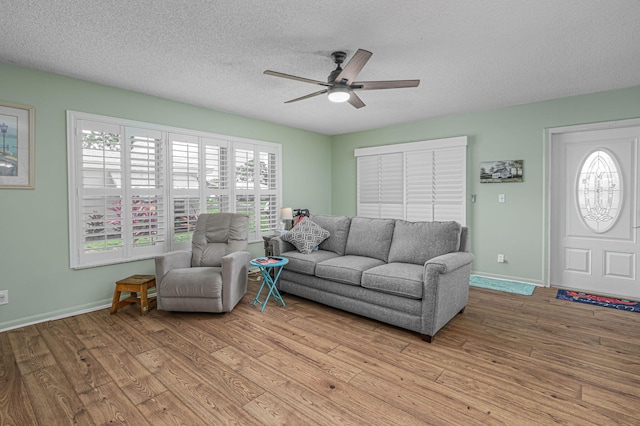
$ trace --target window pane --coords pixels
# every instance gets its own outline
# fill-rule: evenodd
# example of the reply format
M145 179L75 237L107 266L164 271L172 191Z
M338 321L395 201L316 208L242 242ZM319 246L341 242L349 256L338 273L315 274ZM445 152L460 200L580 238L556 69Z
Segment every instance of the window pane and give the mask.
M206 145L205 150L205 169L207 187L211 189L228 189L228 149L225 147Z
M262 195L260 198L260 232L266 234L271 232L275 230L277 226L278 218L278 214L277 197L274 195Z
M225 195L211 195L206 198L206 213L212 213L229 212L229 197Z
M582 165L577 186L577 202L585 225L597 233L605 232L613 226L620 212L622 201L621 181L618 168L612 156L604 151L598 150L589 155Z
M173 188L194 189L199 189L199 177L198 144L189 142L172 141L172 162Z
M119 177L122 169L121 148L120 134L110 133L94 130L85 129L81 130L82 138L82 175L83 179L82 186L85 188L121 188L121 181L114 179L114 175Z
M130 170L131 188L161 188L163 179L161 173L162 167L162 148L160 139L136 136L132 136L130 142L130 149L131 153L130 160L131 165Z
M82 229L84 238L84 252L89 253L117 250L122 250L123 245L122 236L122 218L121 209L122 199L117 196L91 196L83 198L82 213Z
M134 247L141 247L152 246L164 242L165 232L165 226L163 214L163 198L159 196L143 196L137 195L132 197L131 202L132 243Z
M199 197L179 196L175 196L173 202L174 226L174 242L181 242L190 240L197 221L197 218L200 212Z
M254 153L252 150L236 149L235 154L235 185L236 189L245 190L252 190L254 187Z
M236 197L236 213L247 214L249 217L249 235L256 233L255 212L255 195L240 195Z

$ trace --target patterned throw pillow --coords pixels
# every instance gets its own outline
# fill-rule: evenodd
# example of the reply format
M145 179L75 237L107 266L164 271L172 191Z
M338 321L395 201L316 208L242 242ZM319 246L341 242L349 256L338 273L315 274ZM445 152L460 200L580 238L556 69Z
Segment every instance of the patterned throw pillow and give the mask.
M301 253L310 254L314 248L330 236L329 232L318 225L307 217L304 217L300 222L289 231L282 236L283 240L292 243Z

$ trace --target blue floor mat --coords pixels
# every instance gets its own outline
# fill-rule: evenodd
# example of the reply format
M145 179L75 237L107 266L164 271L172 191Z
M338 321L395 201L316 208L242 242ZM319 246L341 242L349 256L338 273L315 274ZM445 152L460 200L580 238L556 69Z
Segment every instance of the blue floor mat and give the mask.
M494 290L524 295L532 295L536 286L531 284L520 282L489 278L483 276L471 275L470 280L470 285L477 287Z

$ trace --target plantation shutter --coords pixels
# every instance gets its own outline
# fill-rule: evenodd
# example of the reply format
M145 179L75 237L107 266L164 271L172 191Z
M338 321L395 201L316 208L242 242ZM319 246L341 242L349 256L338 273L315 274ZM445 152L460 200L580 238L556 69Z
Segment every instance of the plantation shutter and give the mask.
M200 166L200 156L199 141L197 136L172 133L169 136L171 155L171 198L172 202L171 211L173 234L172 249L189 249L191 242L191 237L201 210L200 201L200 184L199 180Z
M268 150L260 146L259 153L260 164L259 171L259 186L258 193L260 198L259 203L259 233L264 236L271 233L278 227L279 207L278 196L280 189L278 186L279 178L277 158L277 154L276 150Z
M245 214L249 216L249 239L256 239L257 235L256 202L256 198L254 190L254 185L257 179L254 165L255 161L255 151L252 146L243 144L244 145L237 145L234 150L234 166L235 188L235 202L234 209L236 213Z
M403 154L397 153L382 155L367 156L358 158L358 190L359 194L358 201L358 215L369 217L404 218L403 191L404 186L403 179Z
M434 150L433 162L434 174L435 178L432 184L434 201L433 220L438 221L444 221L453 220L465 225L466 218L466 205L465 201L466 193L466 147L454 147L456 148Z
M79 262L100 262L123 257L124 250L121 207L125 198L122 180L124 169L123 144L120 126L84 120L78 120L76 127L76 139L80 144L81 155L76 156L79 160L77 178L81 182L77 185L75 209L80 226L75 236Z
M203 139L204 151L204 166L206 184L204 188L205 209L206 213L230 212L229 187L229 150L227 142L210 139Z
M165 154L161 131L155 130L127 127L125 132L127 139L127 152L126 158L129 172L125 176L125 188L127 196L125 204L127 223L126 228L128 249L132 251L134 257L156 255L166 251L167 243L167 232L164 177Z
M67 111L68 136L67 141L69 185L69 228L70 266L76 268L113 264L131 260L148 259L170 250L189 249L194 228L200 213L237 212L250 216L249 242L261 241L261 235L271 234L277 229L281 198L281 145L122 119Z
M434 151L431 150L413 152L406 156L406 180L407 184L406 193L406 220L413 221L434 221L434 195L433 191L434 181Z
M398 218L413 221L446 221L453 220L465 225L466 219L466 137L357 149L355 153L357 160L357 212L359 216L383 218Z

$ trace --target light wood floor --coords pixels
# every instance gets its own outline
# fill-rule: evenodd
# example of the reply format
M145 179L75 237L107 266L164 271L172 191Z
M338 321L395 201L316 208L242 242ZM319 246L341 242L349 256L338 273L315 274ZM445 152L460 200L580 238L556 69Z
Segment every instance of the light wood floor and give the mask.
M108 424L256 424L325 425L498 424L640 424L640 314L556 300L554 289L537 288L533 296L522 296L471 288L468 309L441 330L431 344L422 341L419 335L285 294L286 309L270 301L263 314L250 304L258 286L252 282L248 294L231 314L176 314L153 310L143 318L132 304L112 316L105 310L0 333L0 425Z

